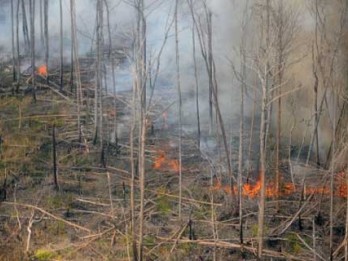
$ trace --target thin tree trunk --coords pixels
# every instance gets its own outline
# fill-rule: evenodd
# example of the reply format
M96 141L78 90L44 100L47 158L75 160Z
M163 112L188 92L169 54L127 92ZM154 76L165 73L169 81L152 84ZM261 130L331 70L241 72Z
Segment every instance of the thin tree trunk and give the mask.
M53 152L52 150L53 156L53 172L55 188L58 192L59 190L58 176L57 161L56 142L56 127L57 126L53 125L52 136Z
M20 6L21 0L18 0L17 3L16 20L16 35L17 59L17 81L16 90L17 94L19 91L19 87L21 75L20 64L21 59L20 56L20 51L19 34L19 18Z
M44 13L43 2L46 0L39 0L39 8L40 16L39 14L40 20L40 38L41 46L44 46L45 45L44 32L44 23L43 19Z
M70 15L71 20L71 53L70 62L71 66L70 71L70 91L72 95L74 92L74 46L76 45L75 40L73 27L72 25L75 24L75 15L73 15L73 7L75 7L75 0L70 0L70 7L71 17Z
M12 51L12 64L13 82L17 81L16 80L16 66L15 49L15 40L14 17L14 1L11 1L11 33Z
M344 250L345 252L345 261L348 261L348 233L345 233L345 238L344 236L345 244ZM348 197L346 199L346 216L345 227L345 231L348 231ZM345 178L347 191L346 192L348 196L348 169L348 167L345 172Z
M117 93L115 73L115 60L112 54L113 46L111 32L110 16L110 12L107 0L103 0L106 7L107 23L108 33L109 45L108 58L111 63L112 82L113 88L113 94L114 112L114 116L113 131L115 139L116 146L118 145L117 126L117 107L116 100L117 102L116 95Z
M104 63L104 38L103 34L104 24L104 15L103 0L98 0L100 1L99 5L98 14L98 21L99 27L98 34L98 38L97 42L99 43L97 50L98 51L97 58L97 59L99 78L98 84L99 84L98 88L99 110L99 128L98 126L100 145L102 150L101 153L103 154L104 143L103 112L103 85L104 69L103 71Z
M254 135L254 126L256 110L256 109L257 89L255 87L254 94L254 99L252 112L250 128L250 133L248 151L248 167L247 178L247 182L249 182L249 176L251 172L251 159L252 147Z
M247 14L249 6L249 1L247 0L245 4L243 15L242 28L241 44L240 48L241 60L241 87L240 91L241 91L240 95L241 99L240 104L240 114L239 145L238 168L238 190L239 222L239 230L240 228L239 234L240 244L243 245L243 197L242 193L243 185L243 173L244 165L243 167L244 157L243 149L244 145L244 96L245 92L246 72L246 52L245 47L246 49L247 19ZM242 255L243 253L243 249L241 249Z
M176 0L175 5L175 39L176 61L176 80L178 95L178 106L179 128L179 156L178 154L179 162L179 207L178 205L179 211L179 219L181 219L182 197L182 96L181 92L180 71L180 59L179 48L178 27L178 0Z
M196 50L195 43L196 45L195 36L195 31L194 26L193 24L192 33L192 39L193 51L193 55L194 69L195 83L196 107L197 125L197 140L198 148L200 148L201 133L200 120L199 98L199 89L198 76L197 63L196 54Z
M315 123L319 122L318 100L318 91L319 81L317 73L316 66L314 63L314 53L313 56L313 75L315 79L314 88L314 107L315 119ZM321 53L321 51L319 54L318 41L318 27L319 19L318 0L315 0L315 43L317 54L317 61L315 62L320 62L321 58L320 59ZM320 166L319 144L319 132L317 127L315 127L314 132L316 148L316 158L317 166Z
M63 13L62 0L59 0L59 4L60 20L60 91L64 90L63 89L63 54Z
M76 13L75 0L70 0L71 15L71 19L72 25L71 23L72 41L73 44L72 49L73 58L72 62L76 65L75 71L76 87L76 97L77 111L78 137L79 142L83 141L82 140L81 118L80 113L81 115L82 94L81 78L80 73L80 67L78 53L77 29L76 24Z
M30 50L30 44L28 28L27 20L26 11L24 0L21 0L22 12L22 25L23 35L25 46L26 53L28 53Z
M139 161L138 170L139 174L140 194L140 202L139 225L139 235L138 256L139 260L142 261L143 259L143 245L144 223L144 210L145 188L145 151L146 129L146 62L146 21L144 11L145 11L144 0L140 0L137 6L138 25L137 26L137 63L138 97L140 105L139 134L139 140L140 138L139 148L138 163Z
M208 35L207 33L208 39L208 62L209 66L208 70L209 88L209 108L210 126L210 132L212 132L213 128L213 87L214 89L213 82L213 57L212 38L212 15L211 11L208 11L207 16L207 25Z
M258 217L258 236L257 234L258 242L257 256L260 260L262 257L263 248L264 226L265 202L266 181L265 183L266 165L266 150L265 152L266 144L266 137L267 123L266 121L267 113L269 109L267 105L268 104L269 86L270 82L269 75L270 70L269 59L269 54L267 49L266 51L266 62L264 74L264 79L262 85L262 97L260 131L260 171L259 171L261 187L260 194L259 210ZM270 0L266 0L266 38L265 43L266 49L270 47Z
M135 171L134 156L134 135L136 120L136 98L137 84L135 79L133 85L132 106L132 117L130 133L130 155L131 177L131 192L130 196L131 218L131 226L133 254L133 260L136 261L138 260L136 241L135 226L135 175L136 169Z
M334 94L333 99L333 109L332 130L332 150L330 178L330 225L329 227L330 231L329 235L330 249L330 260L332 261L333 259L333 254L334 250L333 245L333 233L334 219L333 221L334 215L334 185L335 165L335 158L336 136L336 105L337 107L336 98L336 94Z
M48 25L48 0L44 0L44 27L45 51L45 63L47 70L47 74L46 79L47 85L49 82L49 73L48 75L49 67L49 42Z
M35 71L36 71L35 64L35 0L29 0L30 10L30 33L31 37L30 41L31 45L31 65L32 71L31 75L32 79L32 89L33 99L36 104L36 90Z
M279 100L278 98L277 115L277 120L276 143L276 168L275 175L276 173L275 179L276 189L275 193L276 197L276 211L279 212L279 202L278 200L280 192L280 161L281 139L281 135L282 117L281 119L282 111L282 101L281 94L282 96L283 73L284 62L283 59L283 46L284 28L283 7L283 3L281 0L279 3L278 10L279 22L277 35L278 37L277 50L278 48L278 61L277 70L278 70L277 74L278 82L277 87Z
M262 258L263 242L263 230L264 222L265 200L265 179L266 165L265 146L266 126L267 104L267 87L268 81L262 86L262 106L261 111L260 134L260 168L259 173L261 186L260 195L259 209L258 220L258 258Z

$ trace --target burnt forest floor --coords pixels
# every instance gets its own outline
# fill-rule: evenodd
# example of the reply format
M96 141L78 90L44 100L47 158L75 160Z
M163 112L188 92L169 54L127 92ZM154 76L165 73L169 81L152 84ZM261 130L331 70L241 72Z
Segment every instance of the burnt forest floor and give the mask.
M52 82L47 85L42 78L38 79L37 101L33 102L28 85L29 77L23 79L18 93L14 92L9 73L1 71L3 93L0 99L0 197L0 260L133 260L130 198L131 182L130 147L129 138L131 102L131 92L124 92L117 95L116 103L118 120L118 140L113 142L94 143L93 131L92 97L88 97L92 87L85 85L84 94L87 98L82 110L83 140L79 140L77 129L77 113L74 95L67 91L59 93L53 74ZM182 214L179 219L178 131L175 123L166 123L162 112L167 107L155 100L151 122L148 126L146 148L146 167L144 225L144 252L147 260L255 260L257 231L258 197L251 194L243 196L243 245L240 241L240 226L234 189L229 184L229 178L226 173L224 154L215 145L202 151L198 148L195 135L184 132L182 143ZM282 185L279 195L268 196L266 208L265 237L265 260L312 260L315 254L320 260L328 246L328 228L329 197L325 188L328 184L327 172L303 166L293 167L295 189L289 191L290 173L288 164L284 163ZM335 210L334 245L339 246L344 237L345 197L335 197ZM115 109L111 94L106 100L104 109L105 137L110 137ZM56 130L56 147L59 190L56 190L53 178L53 145L52 136L53 126ZM139 182L136 176L135 187L135 232L137 235L139 223ZM308 173L307 180L312 180L319 189L308 188L305 193L302 184L304 172ZM253 189L256 190L257 172L244 173ZM268 175L271 184L273 171L270 166ZM230 144L237 151L238 140ZM237 166L237 152L231 157ZM339 257L345 248L341 248L335 255ZM314 243L316 248L323 250L313 251Z

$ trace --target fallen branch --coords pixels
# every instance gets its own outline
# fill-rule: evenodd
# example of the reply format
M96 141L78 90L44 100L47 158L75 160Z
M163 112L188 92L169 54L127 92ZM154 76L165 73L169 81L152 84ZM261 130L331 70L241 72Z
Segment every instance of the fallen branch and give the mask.
M43 209L36 206L31 205L27 204L20 203L8 202L4 201L6 202L2 202L2 204L14 206L18 206L28 208L39 211L44 214L51 217L56 220L60 221L68 225L78 229L81 230L91 233L92 231L89 229L76 224L68 221L62 218L56 216L48 212Z
M222 248L227 249L239 249L244 248L242 249L247 250L252 253L255 253L257 249L256 248L243 245L239 244L221 241L213 241L199 240L177 239L170 239L156 236L159 240L163 240L169 242L177 241L177 243L188 243L201 245L205 246L209 246ZM280 253L280 252L273 251L271 250L263 249L263 253L265 256L279 258L289 258L292 260L303 260L302 258L293 256L284 252Z

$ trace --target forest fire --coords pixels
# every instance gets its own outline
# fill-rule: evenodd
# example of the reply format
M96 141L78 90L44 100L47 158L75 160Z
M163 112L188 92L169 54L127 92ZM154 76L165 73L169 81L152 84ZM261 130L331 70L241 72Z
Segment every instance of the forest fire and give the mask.
M155 160L153 164L153 168L158 170L161 169L170 170L175 172L179 172L179 164L178 160L173 159L169 159L167 155L166 155L164 151L160 150L158 153L158 155Z
M296 189L292 183L285 183L281 184L278 192L275 185L273 182L272 182L267 185L265 193L268 198L279 196L283 196L292 194L296 192L300 192L301 188L300 187ZM338 197L346 198L348 194L346 181L344 172L340 172L335 175L336 190L335 188L334 195ZM259 178L255 184L245 183L242 187L242 195L252 199L258 197L261 189L261 182ZM304 186L304 194L307 195L315 194L328 195L330 194L330 190L329 186ZM223 191L228 194L238 194L238 187L234 185L232 189L230 185L222 185L221 181L217 181L212 187L212 191Z
M48 73L47 71L47 67L44 63L43 65L40 65L37 70L37 73L42 76L45 77L47 77Z

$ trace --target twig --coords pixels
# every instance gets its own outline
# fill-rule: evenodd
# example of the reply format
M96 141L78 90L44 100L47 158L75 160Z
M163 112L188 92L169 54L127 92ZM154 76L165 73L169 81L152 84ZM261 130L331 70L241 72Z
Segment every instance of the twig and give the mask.
M175 247L180 239L180 238L187 227L189 225L186 223L184 227L180 230L176 239L174 242L174 243L170 251L170 255L171 255L175 248Z

